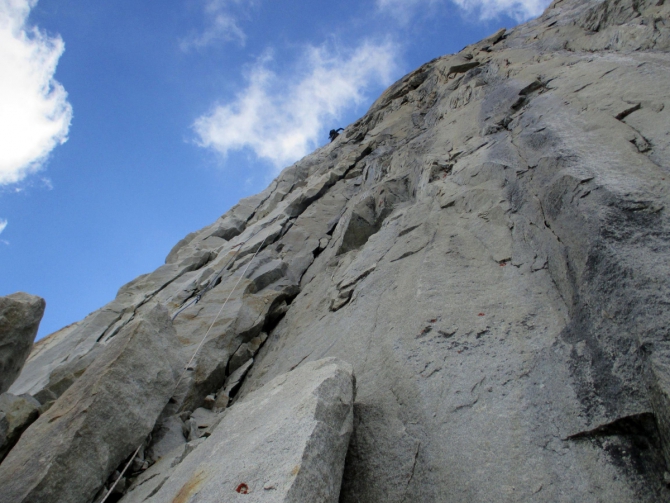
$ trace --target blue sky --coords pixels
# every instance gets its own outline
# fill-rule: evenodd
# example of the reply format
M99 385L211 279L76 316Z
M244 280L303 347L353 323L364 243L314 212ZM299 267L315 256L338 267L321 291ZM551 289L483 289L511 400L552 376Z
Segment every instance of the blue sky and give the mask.
M113 299L120 285L161 265L172 246L183 236L214 221L241 198L260 191L283 168L326 142L328 130L355 122L386 87L406 73L439 55L455 52L503 27L510 27L540 13L549 0L354 0L300 2L283 0L105 0L0 0L0 281L0 296L23 290L46 298L47 307L38 338L80 319Z

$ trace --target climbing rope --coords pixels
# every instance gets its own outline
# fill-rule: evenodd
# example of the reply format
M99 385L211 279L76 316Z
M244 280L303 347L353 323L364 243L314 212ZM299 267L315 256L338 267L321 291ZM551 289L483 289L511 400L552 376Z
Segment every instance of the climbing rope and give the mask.
M236 258L239 252L240 247L250 240L264 229L259 229L246 240L234 245L233 248L237 248L234 255L230 259L219 271L207 285L193 300L176 311L171 318L173 322L179 314L189 307L198 303L205 294L216 286L218 281L229 266ZM266 228L273 224L277 219L276 217L271 220ZM267 237L262 243L263 245ZM257 252L261 249L259 248Z
M174 313L172 317L173 322L179 314L186 309L191 306L198 303L205 294L216 286L217 280L221 277L223 273L228 267L235 259L239 251L240 247L246 243L246 241L242 241L244 242L239 243L232 248L238 248L230 259L213 278L203 290L190 302L183 306Z
M100 503L104 503L112 493L114 489L118 483L123 477L125 473L139 452L143 444L140 445L136 450L130 459L125 466L121 473L102 500L101 499Z
M260 250L261 250L269 234L264 239L259 247L255 252L245 269L226 299L222 305L214 320L213 320L204 336L197 347L193 355L184 369L175 387L175 391L177 389L186 372L188 371L193 361L203 344L214 325L218 319L228 301L241 281L245 276L251 264Z
M255 252L245 269L219 310L214 320L210 325L207 331L197 347L193 355L184 369L177 382L174 389L176 391L185 374L189 369L193 361L220 315L228 301L241 281L245 276L251 264L265 243L270 234L267 235L261 243L261 244ZM214 288L215 281L238 254L240 247L247 241L237 244L237 250L229 262L222 269L203 292L197 296L195 302L184 307L175 313L172 318L174 320L179 313L191 305L196 303L209 289ZM141 444L136 450L125 466L123 470L100 503L104 503L112 493L117 484L121 479L139 452L143 444ZM255 234L249 238L253 238Z

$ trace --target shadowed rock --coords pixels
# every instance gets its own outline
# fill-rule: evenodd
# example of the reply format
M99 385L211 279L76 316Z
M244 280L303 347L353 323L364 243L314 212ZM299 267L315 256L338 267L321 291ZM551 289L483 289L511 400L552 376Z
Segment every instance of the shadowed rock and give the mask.
M30 352L46 306L44 299L21 292L4 297L0 297L0 393L6 392L19 375Z
M38 401L28 395L18 397L8 393L0 394L0 463L16 443L25 429L36 420L39 414L40 405Z

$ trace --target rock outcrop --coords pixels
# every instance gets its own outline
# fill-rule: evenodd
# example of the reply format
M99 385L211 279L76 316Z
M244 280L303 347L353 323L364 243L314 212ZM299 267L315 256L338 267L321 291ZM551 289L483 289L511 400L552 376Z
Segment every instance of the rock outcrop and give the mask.
M13 294L0 298L0 394L6 392L19 375L31 351L46 305L44 299L21 292Z
M8 393L0 394L0 463L16 443L25 429L36 420L39 415L40 405L38 401L28 395L18 397Z
M177 340L165 307L157 306L152 309L138 314L138 318L127 325L104 350L82 375L28 430L0 466L0 502L14 503L39 501L45 503L89 503L116 467L140 445L151 431L173 392L178 377L179 365L176 361Z
M79 411L78 395L115 341L141 312L161 303L169 307L178 341L178 360L188 367L160 417L154 410L133 436L124 437L86 491L89 495L114 478L105 480L153 427L153 434L121 485L138 491L150 470L164 481L145 495L178 494L187 478L216 491L196 470L219 442L244 442L225 435L245 421L238 415L280 377L331 356L351 364L357 381L352 433L344 465L339 502L477 501L669 501L670 464L670 226L670 87L670 3L657 0L557 0L537 19L425 64L386 90L364 117L346 128L337 139L284 170L263 193L243 200L211 225L180 240L161 267L121 288L114 302L37 344L10 392L57 403L28 429L0 467L0 485L28 470L17 463L48 443L43 429L66 402ZM218 473L234 459L221 450L219 464L208 462L208 473ZM145 391L127 389L129 403L143 404ZM248 422L269 427L260 417L249 413ZM72 475L63 468L61 482Z
M353 425L354 385L351 366L332 358L306 364L286 374L279 376L258 390L249 394L216 419L216 424L206 442L199 442L184 456L184 446L177 451L184 457L175 468L174 456L169 456L144 473L121 501L125 503L155 503L169 501L195 502L244 501L261 502L321 502L337 503L339 494L345 458ZM249 495L243 500L239 494Z

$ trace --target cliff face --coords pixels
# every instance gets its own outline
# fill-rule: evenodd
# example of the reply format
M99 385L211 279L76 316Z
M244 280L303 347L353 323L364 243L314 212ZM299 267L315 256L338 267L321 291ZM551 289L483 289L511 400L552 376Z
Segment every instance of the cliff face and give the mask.
M346 128L339 138L286 169L264 192L242 201L213 224L184 238L170 253L164 266L122 287L113 303L38 343L10 393L27 393L60 409L90 367L108 361L110 344L160 303L168 307L176 334L175 361L192 362L181 377L130 473L125 501L172 501L165 489L175 485L176 501L211 501L179 491L171 471L223 435L226 412L257 400L281 375L330 356L349 362L357 381L353 421L339 500L343 502L464 501L668 501L670 497L670 275L670 193L670 6L662 0L558 0L538 19L428 63L387 89L363 118ZM21 476L20 451L30 452L47 422L39 418L0 466L0 482ZM180 452L166 469L155 463L151 477L142 474L167 444ZM247 497L260 501L274 490L259 484ZM135 451L129 441L113 461L118 464ZM212 455L198 465L204 470L218 463ZM110 468L95 480L99 489L114 469ZM328 496L310 496L315 501L336 501L331 488ZM115 442L108 434L98 442Z

